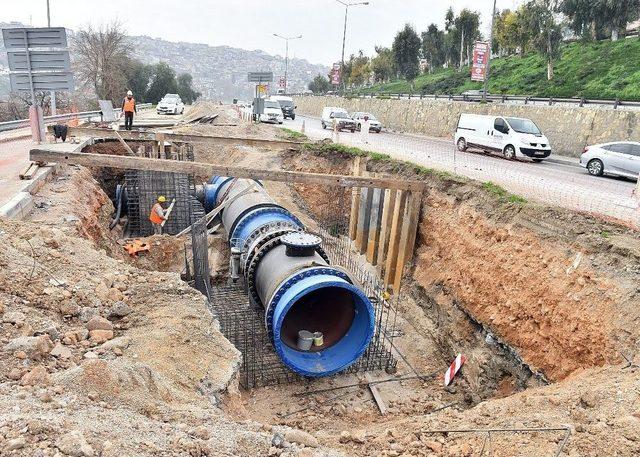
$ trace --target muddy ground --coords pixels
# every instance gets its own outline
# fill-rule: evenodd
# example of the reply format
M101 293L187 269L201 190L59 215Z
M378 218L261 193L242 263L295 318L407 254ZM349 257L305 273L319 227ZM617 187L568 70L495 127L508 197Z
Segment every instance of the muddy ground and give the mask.
M416 254L399 297L395 339L398 373L372 372L374 380L413 378L378 385L389 411L382 416L365 385L310 395L300 393L363 382L363 375L339 376L328 380L243 391L236 385L240 355L220 333L201 296L181 281L178 273L187 240L154 236L156 258L131 259L122 249L121 233L107 229L112 209L107 181L81 168L68 167L36 196L37 208L27 222L0 220L0 237L5 247L0 254L0 455L264 455L513 456L554 455L558 449L571 456L636 455L640 452L640 370L637 366L640 328L640 240L637 232L584 215L528 203L509 203L473 182L431 174L383 160L367 160L367 172L427 181L429 188L423 200ZM305 171L349 173L354 157L339 152L277 151L198 145L195 150L197 161ZM311 229L346 219L350 205L348 191L266 182L270 195L298 214ZM275 128L235 123L233 113L225 109L219 125L182 126L182 130L201 133L278 138L282 134ZM227 255L221 233L211 238L213 271L221 281L226 271ZM459 351L469 359L452 387L445 389L439 376Z

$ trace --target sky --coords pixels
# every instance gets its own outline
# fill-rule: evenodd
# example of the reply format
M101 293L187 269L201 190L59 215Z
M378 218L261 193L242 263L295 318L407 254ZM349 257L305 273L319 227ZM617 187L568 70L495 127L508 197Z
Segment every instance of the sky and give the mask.
M75 30L89 24L97 26L118 19L129 35L146 35L167 40L230 46L251 50L260 49L275 55L284 55L285 41L272 35L294 36L303 35L302 39L290 41L290 56L306 59L312 63L329 65L341 59L345 7L334 0L70 0L51 0L51 26L63 26ZM349 8L346 48L346 55L362 50L369 55L374 55L374 45L390 46L396 33L408 22L420 33L432 22L442 27L446 10L450 5L457 12L466 7L481 13L482 22L481 31L488 35L489 21L493 0L454 0L446 2L434 0L370 0L368 6L354 6ZM46 0L0 0L0 22L17 21L38 26L47 26ZM523 0L497 0L497 9L514 8Z

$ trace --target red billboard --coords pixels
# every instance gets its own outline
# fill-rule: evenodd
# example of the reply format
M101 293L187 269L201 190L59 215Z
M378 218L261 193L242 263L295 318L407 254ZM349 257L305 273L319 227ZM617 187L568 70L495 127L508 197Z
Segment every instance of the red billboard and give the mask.
M330 74L331 84L334 85L340 85L341 81L341 64L339 63L334 63L333 67Z
M474 81L484 81L486 76L486 70L490 54L490 50L489 43L485 42L478 41L474 43L473 58L471 72L471 79Z

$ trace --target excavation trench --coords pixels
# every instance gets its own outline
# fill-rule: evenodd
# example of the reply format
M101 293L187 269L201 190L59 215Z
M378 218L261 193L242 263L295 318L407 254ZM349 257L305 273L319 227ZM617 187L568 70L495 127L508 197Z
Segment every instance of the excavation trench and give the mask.
M601 240L591 235L597 230L611 230L616 237L629 236L618 228L596 224L592 219L521 206L494 199L475 184L426 174L419 170L383 160L367 160L367 172L399 177L425 179L431 184L424 198L415 255L398 299L393 302L397 312L392 351L399 364L396 374L377 372L374 379L385 382L378 386L389 413L398 418L428 413L443 407L464 411L487 399L500 398L565 378L574 371L618 362L617 348L625 351L635 340L632 335L616 339L613 335L620 315L631 316L634 311L621 297L633 289L635 270L613 282L606 273L616 271L617 260L634 252L635 243L616 244L614 249L602 249ZM267 387L241 393L241 398L229 397L222 403L233 417L286 424L313 431L337 432L355 426L384 422L368 392L361 388L339 389L343 385L364 386L362 374L335 377L305 385L296 384ZM343 189L329 189L314 185L265 183L270 194L281 204L299 214L311 229L322 228L333 234L343 233L348 224L351 191ZM185 251L191 240L157 237L157 251L165 254L142 253L136 260L122 254L117 232L111 233L103 227L110 222L101 208L87 226L103 225L101 230L90 229L96 245L113 246L109 254L151 270L182 272ZM240 160L244 166L268 163L285 169L333 173L348 173L355 158L341 152L309 151L269 154L245 152ZM214 234L208 242L212 285L224 285L228 280L229 250L222 234ZM468 359L459 376L449 389L442 386L442 374L459 352ZM107 198L115 198L114 183L122 178L118 171L92 170ZM89 151L116 154L124 152L119 144L105 143L93 145ZM206 150L196 153L196 161L219 160ZM568 226L583 233L577 244ZM317 395L297 396L300 391L324 391ZM284 338L292 346L293 335ZM357 260L368 269L363 257ZM597 299L597 310L590 305Z

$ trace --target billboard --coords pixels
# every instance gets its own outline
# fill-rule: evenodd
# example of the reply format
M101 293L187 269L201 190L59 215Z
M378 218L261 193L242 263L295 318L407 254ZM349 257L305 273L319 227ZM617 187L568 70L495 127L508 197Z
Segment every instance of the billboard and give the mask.
M336 86L340 85L341 81L341 64L339 63L334 63L332 69L330 73L330 81L332 85L336 85Z
M280 76L282 77L279 77L279 87L282 88L286 88L286 80L284 76Z
M474 43L472 67L471 70L471 79L474 81L484 81L486 76L486 71L488 62L490 55L490 47L488 42L478 41Z

